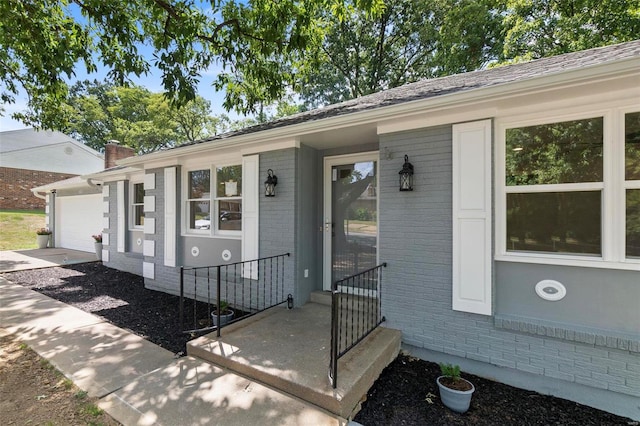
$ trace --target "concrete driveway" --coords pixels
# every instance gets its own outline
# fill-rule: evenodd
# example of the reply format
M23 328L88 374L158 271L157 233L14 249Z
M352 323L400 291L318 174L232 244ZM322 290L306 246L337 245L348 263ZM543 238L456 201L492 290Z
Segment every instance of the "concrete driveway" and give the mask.
M42 268L90 262L97 260L95 253L59 248L47 248L42 249L7 251L0 251L0 273Z

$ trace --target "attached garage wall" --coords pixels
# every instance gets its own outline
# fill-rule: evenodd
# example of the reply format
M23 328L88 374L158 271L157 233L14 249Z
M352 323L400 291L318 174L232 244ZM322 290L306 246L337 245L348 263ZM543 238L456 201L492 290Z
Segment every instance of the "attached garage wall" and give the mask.
M94 241L92 236L101 233L103 225L103 195L100 193L96 194L69 196L62 196L56 197L55 216L55 239L57 247L72 249L90 252L94 252Z

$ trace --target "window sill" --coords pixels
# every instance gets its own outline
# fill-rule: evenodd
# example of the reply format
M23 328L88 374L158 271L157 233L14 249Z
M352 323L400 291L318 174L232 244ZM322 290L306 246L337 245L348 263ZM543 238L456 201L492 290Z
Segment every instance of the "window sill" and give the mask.
M582 327L528 318L524 318L513 316L496 314L494 317L494 325L496 328L513 331L544 337L549 337L569 341L593 345L597 347L601 347L613 349L624 350L636 353L640 353L640 335L635 335L616 333L612 331L587 327Z
M243 237L242 236L241 234L236 235L220 234L211 234L191 233L182 233L181 236L184 237L206 238L213 239L224 239L239 240Z
M568 256L545 254L517 253L508 253L494 256L495 261L512 262L541 264L567 266L595 268L640 271L640 260L634 259L628 259L623 262L606 261L598 257L586 257L566 255Z

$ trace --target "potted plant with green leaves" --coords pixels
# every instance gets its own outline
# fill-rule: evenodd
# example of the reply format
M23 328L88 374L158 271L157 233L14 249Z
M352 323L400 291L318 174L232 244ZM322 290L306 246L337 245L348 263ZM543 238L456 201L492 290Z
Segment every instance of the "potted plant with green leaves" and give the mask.
M40 228L36 231L36 235L38 248L42 249L47 248L52 232L49 228L43 227L45 228Z
M234 315L234 311L230 308L228 302L224 300L220 300L219 304L220 306L220 326L223 326L232 320ZM211 313L212 320L213 326L218 326L218 308L219 307L215 306Z
M102 239L102 235L100 232L99 234L93 235L91 236L94 240L94 246L97 258L100 262L102 259L102 252L103 246Z
M475 391L474 385L466 379L461 378L460 373L460 367L455 365L439 363L442 375L437 378L437 382L440 392L441 400L445 406L456 412L461 413L466 412L469 408L473 392Z

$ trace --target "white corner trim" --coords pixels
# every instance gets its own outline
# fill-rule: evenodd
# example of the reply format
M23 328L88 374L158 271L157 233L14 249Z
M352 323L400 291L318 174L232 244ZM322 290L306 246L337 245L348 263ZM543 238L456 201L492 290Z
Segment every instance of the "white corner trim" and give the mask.
M155 177L156 177L155 173L149 173L144 175L144 187L145 191L147 190L151 190L155 189L156 185L156 181Z
M155 264L150 262L143 262L143 277L149 279L155 279Z
M102 190L102 194L105 198L109 197L110 193L110 186L108 185L103 185Z
M155 203L156 197L151 195L152 196L149 196L145 195L143 200L144 204L143 209L145 213L150 212L155 212Z
M153 240L145 240L143 244L143 254L144 256L153 257L155 256L155 241Z
M155 234L156 230L155 223L155 218L145 218L144 225L144 234Z

